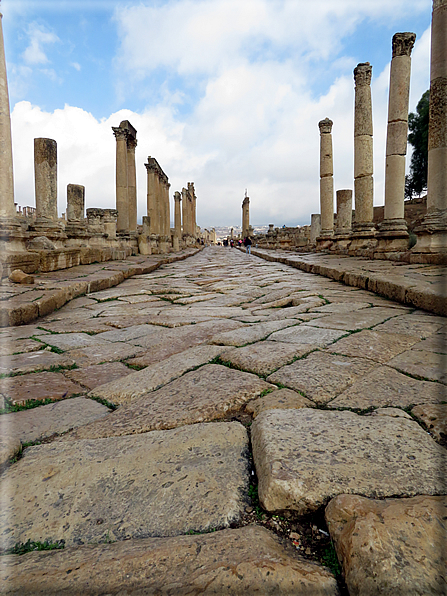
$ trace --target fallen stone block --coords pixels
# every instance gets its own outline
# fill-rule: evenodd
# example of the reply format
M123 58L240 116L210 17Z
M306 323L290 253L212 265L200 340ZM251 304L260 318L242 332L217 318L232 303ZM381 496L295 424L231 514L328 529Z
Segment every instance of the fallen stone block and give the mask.
M11 272L8 277L9 281L13 283L22 284L34 284L34 278L33 276L23 272L22 270L18 269L16 269Z
M5 550L20 542L65 540L66 546L156 536L170 536L227 527L238 520L244 508L248 486L248 463L245 455L248 448L248 438L245 428L237 422L230 423L199 424L169 431L146 433L142 435L70 442L56 442L27 448L22 458L6 471L3 479L9 493L0 513L0 541Z
M88 596L107 594L111 596L147 594L194 596L205 594L227 595L246 594L286 594L292 596L335 596L339 594L334 577L324 567L298 556L272 533L261 527L253 525L238 529L229 529L208 534L170 538L150 538L91 546L73 547L58 551L33 553L22 556L6 556L0 574L5 593L18 596L48 596L80 594Z
M311 409L293 410L272 410L259 414L252 425L253 456L259 481L259 497L262 504L269 511L288 509L295 510L301 515L315 510L339 494L357 494L369 497L410 496L421 494L441 494L445 489L444 480L439 472L447 463L447 451L439 445L414 421L403 418L360 416L349 411L334 412Z
M371 596L379 594L387 594L395 596L445 594L447 584L445 539L447 530L447 496L420 496L402 499L371 500L357 495L340 495L332 500L326 508L325 515L330 534L334 541L338 557L342 564L346 583L350 594L361 596Z

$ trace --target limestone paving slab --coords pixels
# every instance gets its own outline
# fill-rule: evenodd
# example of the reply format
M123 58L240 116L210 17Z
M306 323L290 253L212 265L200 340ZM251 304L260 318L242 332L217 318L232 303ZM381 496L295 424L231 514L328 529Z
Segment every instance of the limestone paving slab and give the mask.
M38 371L48 370L55 367L70 367L74 365L74 360L65 354L59 354L42 350L37 352L19 354L10 356L4 356L0 358L0 374L23 374Z
M269 338L272 341L288 342L299 345L305 345L314 347L324 347L332 343L345 335L345 332L331 329L321 329L314 327L310 324L302 324L273 333Z
M395 596L445 594L447 582L445 541L447 529L447 496L420 496L402 499L373 500L356 495L340 495L332 500L326 508L325 515L330 533L334 541L338 557L342 564L346 583L350 594L365 596L388 594Z
M387 363L391 366L402 372L410 374L417 377L439 382L447 385L447 376L446 355L433 352L411 349L400 354Z
M415 404L430 403L438 403L447 399L447 387L443 384L415 379L401 373L394 369L387 366L381 366L370 371L363 377L357 380L349 387L328 403L328 407L339 408L367 409L371 407L395 407L406 408Z
M96 336L91 336L85 333L61 333L57 334L51 334L47 336L42 336L41 341L48 345L52 346L64 351L74 350L74 349L92 346L99 344L106 344L105 340L98 335Z
M109 362L107 363L89 366L64 372L65 377L75 382L80 384L90 390L94 389L95 387L116 381L133 373L133 370L120 362Z
M7 356L15 354L24 353L34 352L42 349L46 346L40 342L33 339L26 339L14 340L10 338L0 336L0 357Z
M137 324L139 325L134 325L121 329L111 329L101 334L100 338L112 342L124 342L143 337L162 336L165 330L158 326L146 324Z
M0 421L2 433L12 438L17 438L23 443L34 442L51 436L55 434L61 434L67 431L106 416L110 411L107 407L93 400L82 397L76 397L71 399L67 399L28 410L24 410L2 415Z
M445 480L439 472L447 465L447 451L433 440L415 421L404 418L361 416L349 411L337 412L304 408L296 410L272 410L258 414L252 426L253 455L259 482L258 492L261 503L268 511L287 509L295 510L301 515L316 510L338 494L355 494L378 498L393 496L407 497L422 494L442 494L445 489Z
M104 331L109 331L110 327L103 320L95 318L83 318L81 315L83 309L76 309L75 314L78 320L70 320L69 325L65 319L49 323L47 322L42 322L40 326L50 332L57 333L100 333Z
M397 316L403 312L407 312L407 309L402 309L383 307L372 307L368 309L364 309L349 313L343 314L333 314L323 318L311 322L310 324L319 327L345 330L350 331L372 327L380 324L390 318Z
M360 378L370 371L377 365L371 361L363 358L354 358L317 351L300 360L281 368L267 377L267 381L273 383L280 383L287 387L304 393L306 397L318 403L326 403L331 400Z
M267 375L289 363L295 358L303 356L318 346L299 346L294 344L275 341L264 340L241 348L229 348L221 354L221 358L236 367L260 375Z
M259 396L265 389L277 389L255 375L231 369L221 365L207 364L198 369L190 372L159 389L135 400L131 403L123 405L102 421L98 421L80 428L64 437L65 441L79 438L95 438L125 435L172 428L220 419L242 410L247 402Z
M410 412L419 419L423 421L430 432L435 438L438 441L445 445L447 442L447 403L441 404L422 404L415 407Z
M361 332L353 334L348 337L340 339L327 348L327 351L353 357L360 355L364 358L370 359L380 363L386 363L395 356L409 349L417 342L417 338L405 335L399 335L371 330L362 330Z
M310 408L315 407L315 404L298 393L289 389L284 388L272 392L249 402L246 406L245 411L251 414L255 417L263 411L275 409L287 409Z
M401 315L393 318L376 326L374 330L377 331L402 335L404 334L414 336L420 339L426 338L439 331L446 324L446 320L441 317L430 315L419 315L412 313L413 314Z
M422 340L414 345L413 348L416 350L423 350L433 352L440 354L447 354L447 334L443 333L440 333L429 336L427 339Z
M262 527L251 525L242 528L222 530L208 534L165 538L148 538L91 546L74 547L43 553L31 553L24 556L7 556L0 572L0 577L6 593L18 596L48 596L78 594L100 595L106 593L110 596L148 594L195 596L203 594L229 595L244 594L285 594L293 596L338 596L338 591L335 579L329 571L320 565L298 556L272 533Z
M57 400L86 392L80 385L68 379L61 372L41 372L0 379L0 394L9 400L14 404L21 404L29 400L37 400L50 399Z
M351 295L348 299L344 293L344 300L339 302L330 300L331 304L327 304L312 309L313 312L318 312L326 314L331 313L350 313L357 310L361 310L365 308L369 308L372 304L368 302L356 301L350 301Z
M152 364L140 371L132 372L128 369L131 374L123 378L112 380L94 388L90 395L102 398L114 404L122 404L129 403L169 383L189 371L208 362L220 354L225 348L214 346L199 346L172 356L158 363Z
M10 436L5 430L4 423L2 419L4 415L3 414L0 418L0 472L8 463L20 450L21 446L21 442L19 438Z
M142 435L70 442L55 442L28 448L21 459L5 472L4 478L10 497L0 511L0 535L3 548L8 548L19 542L53 540L63 540L69 545L154 536L173 536L191 531L199 532L214 528L223 528L238 520L244 507L248 488L248 464L245 456L248 446L247 432L239 422L227 423L201 424L165 431L146 433Z
M285 320L287 321L277 321L253 324L253 325L241 328L235 330L227 331L214 335L210 342L211 343L216 344L238 346L242 346L249 343L253 343L262 340L274 332L292 325L297 325L296 321Z
M47 332L41 329L39 325L24 325L17 327L6 327L0 330L0 342L7 338L9 338L13 340L17 340L29 338L33 336L45 335Z
M71 350L66 354L80 367L89 366L106 362L120 361L132 358L145 352L143 348L123 342L118 342L112 343L108 342L103 344L98 344L84 348L80 348L75 350Z

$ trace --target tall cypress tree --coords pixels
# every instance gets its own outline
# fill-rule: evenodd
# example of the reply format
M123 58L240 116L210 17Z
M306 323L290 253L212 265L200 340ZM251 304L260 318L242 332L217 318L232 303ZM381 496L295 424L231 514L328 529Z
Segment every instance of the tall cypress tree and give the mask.
M422 96L416 107L416 113L410 113L408 120L408 129L409 127L408 142L413 146L413 151L410 164L410 174L406 176L405 194L406 198L411 198L415 194L420 195L427 187L428 149L429 106L429 89Z

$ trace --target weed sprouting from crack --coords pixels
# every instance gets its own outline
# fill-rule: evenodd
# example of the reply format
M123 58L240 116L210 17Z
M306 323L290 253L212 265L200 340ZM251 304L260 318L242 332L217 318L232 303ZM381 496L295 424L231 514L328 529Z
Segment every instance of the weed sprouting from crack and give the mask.
M31 541L30 539L25 543L18 543L12 547L0 553L0 555L10 555L8 554L22 555L30 552L39 551L61 549L65 549L65 540L60 540L53 542L49 539L43 541Z

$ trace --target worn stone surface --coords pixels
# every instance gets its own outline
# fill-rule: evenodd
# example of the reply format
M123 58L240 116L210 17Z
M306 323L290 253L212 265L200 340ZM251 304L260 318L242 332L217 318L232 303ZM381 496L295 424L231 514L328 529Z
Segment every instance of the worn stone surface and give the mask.
M447 334L443 333L440 333L429 336L427 339L422 340L414 345L413 348L417 350L421 350L439 353L440 354L447 354Z
M306 345L312 348L327 346L345 335L344 331L338 331L330 329L320 329L310 325L302 324L297 326L296 326L273 333L269 338L272 341L288 342L300 345Z
M263 390L275 387L252 374L230 369L220 365L208 364L198 369L190 372L159 389L135 400L130 404L122 406L103 421L98 421L78 429L71 435L66 435L65 439L84 438L94 438L132 434L171 428L219 419L242 410L247 402L259 396Z
M222 359L229 362L234 366L241 369L261 375L267 375L290 362L296 357L300 357L312 350L314 346L292 344L275 341L264 340L241 348L230 348L221 354Z
M287 320L285 321L277 321L260 323L230 331L223 332L213 336L210 343L216 344L237 346L241 346L259 341L265 338L277 330L296 324L294 321Z
M361 356L375 361L381 363L385 363L398 354L410 348L417 342L416 338L410 336L379 332L368 330L362 330L360 333L353 334L348 337L341 339L326 349L329 351L348 356Z
M402 499L371 500L357 495L340 495L332 500L326 508L325 515L330 533L334 541L338 557L342 563L346 582L350 594L369 596L380 594L389 594L394 596L444 594L447 583L445 542L447 529L447 496L420 496Z
M31 275L24 273L21 269L17 269L12 271L8 277L9 281L14 283L21 284L34 284L34 277Z
M320 319L313 321L309 324L319 327L355 331L353 330L368 328L379 324L406 311L406 309L382 307L371 307L373 308L359 310L354 312L343 314L332 314Z
M240 529L228 529L208 534L165 538L147 538L116 543L77 547L44 553L33 553L20 557L8 556L0 572L3 586L8 594L20 596L46 596L78 593L94 595L107 594L111 596L147 594L172 594L196 596L200 594L234 595L239 594L284 594L296 596L336 596L338 592L335 580L328 570L315 563L298 556L271 532L254 524Z
M372 370L359 379L334 399L327 406L336 408L343 407L358 409L366 409L372 407L398 407L405 408L416 404L427 403L437 403L443 401L447 398L447 387L439 383L418 380L403 374L394 369L387 366L381 366Z
M403 418L360 416L349 411L333 412L305 408L296 410L272 410L259 414L252 425L253 456L259 481L258 493L261 503L268 511L291 509L303 514L317 509L339 494L358 494L369 497L412 496L419 494L440 494L445 489L444 480L438 472L447 464L447 451L439 445L414 421Z
M423 421L429 431L436 439L438 441L445 445L447 444L447 403L441 404L424 404L414 407L410 412L419 419Z
M294 409L315 407L315 404L298 393L289 389L279 389L249 402L244 410L255 417L260 413L266 410L279 409Z
M91 336L85 333L61 333L59 334L51 334L46 336L42 336L41 341L48 345L55 347L63 351L67 351L85 347L94 346L98 344L107 345L100 335L95 336Z
M438 353L413 349L404 352L394 358L388 362L389 365L405 373L408 373L414 376L434 381L438 381L442 383L447 383L447 379L446 356Z
M207 363L221 353L224 348L215 346L200 346L174 355L158 363L151 365L140 371L134 372L124 378L112 381L97 387L92 391L91 395L105 399L115 404L129 403L169 383L190 370Z
M48 370L55 367L69 367L74 365L74 360L67 355L54 353L47 351L40 351L36 352L19 354L0 358L0 374L7 374L12 373L17 374L21 374L38 371Z
M29 400L38 400L49 399L58 400L73 395L85 393L83 387L65 378L62 373L48 372L43 372L4 378L0 380L0 393L14 404L21 404Z
M238 520L244 505L248 483L248 466L245 454L248 447L247 432L241 424L235 422L197 425L166 431L147 433L137 436L70 442L55 442L26 449L22 458L4 474L11 496L0 512L0 533L3 549L20 542L64 539L68 545L153 536L173 536L191 531L197 532L229 526L230 522Z
M65 371L64 376L83 386L90 390L100 385L116 381L133 373L133 370L120 362L111 362L102 364L89 366L83 368Z
M366 415L373 416L388 416L396 418L402 417L410 420L413 418L403 410L399 408L389 407L381 407L383 408L378 408Z
M403 315L395 317L375 327L375 331L385 332L402 335L410 335L421 339L429 336L439 331L446 322L440 317L429 315L412 315Z
M143 348L122 342L108 343L98 344L84 348L71 350L66 354L79 366L88 366L101 363L125 360L136 356L145 352Z
M305 358L297 361L278 370L267 378L268 382L282 384L289 388L299 391L304 392L305 396L318 403L325 403L331 400L354 382L365 375L376 365L368 359L347 357L319 352L314 352Z
M5 424L4 417L7 415L2 415L0 419L0 470L8 463L10 459L14 457L19 451L21 447L21 440L17 437L12 437L7 431L6 422Z
M56 434L60 434L77 427L106 416L110 410L103 405L93 400L82 397L71 398L36 408L5 414L1 417L2 431L11 437L17 438L23 443L34 442Z
M28 339L14 340L7 337L4 338L0 337L0 356L5 356L22 353L34 352L43 349L46 345L38 341L32 339Z

